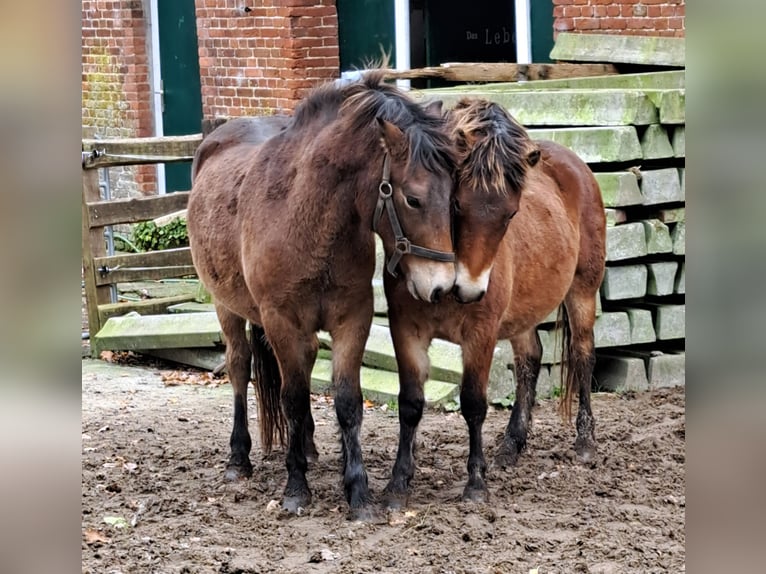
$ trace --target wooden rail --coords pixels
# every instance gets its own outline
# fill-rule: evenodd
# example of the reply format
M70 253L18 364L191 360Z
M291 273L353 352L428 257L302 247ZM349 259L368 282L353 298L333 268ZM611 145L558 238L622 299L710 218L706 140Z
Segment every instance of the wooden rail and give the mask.
M107 256L104 230L108 226L146 221L183 210L188 202L188 192L179 192L161 196L130 199L105 200L100 196L98 168L117 166L190 161L202 139L201 133L196 135L110 140L82 139L83 190L82 195L82 256L84 285L90 335L95 335L109 317L133 311L144 313L161 313L170 305L189 300L193 297L188 295L159 298L135 302L111 303L110 286L122 282L192 276L196 275L189 247L151 252Z

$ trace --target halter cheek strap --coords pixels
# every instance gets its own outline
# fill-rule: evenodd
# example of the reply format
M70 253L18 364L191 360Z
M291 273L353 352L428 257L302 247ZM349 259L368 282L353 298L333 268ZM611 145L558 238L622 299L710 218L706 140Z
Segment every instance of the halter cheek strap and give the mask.
M387 265L387 270L392 276L397 277L396 268L403 255L409 254L441 262L455 262L455 256L453 252L438 251L412 244L404 234L393 201L393 190L390 180L390 157L387 152L384 157L383 173L381 182L379 186L379 195L373 218L373 230L377 233L380 219L385 208L395 239L395 245L394 252Z

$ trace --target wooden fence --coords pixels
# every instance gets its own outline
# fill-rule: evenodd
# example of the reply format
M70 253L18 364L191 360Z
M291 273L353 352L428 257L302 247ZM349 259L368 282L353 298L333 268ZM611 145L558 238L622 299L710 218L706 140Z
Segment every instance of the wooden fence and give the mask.
M143 313L162 313L169 305L191 299L185 295L119 303L112 300L110 286L119 283L189 276L196 275L189 247L154 252L107 255L105 230L111 226L146 221L184 209L188 201L188 191L152 197L127 199L106 199L102 197L98 170L119 166L190 161L202 138L201 134L182 136L102 140L82 139L82 252L83 276L90 335L95 335L110 316L135 311Z

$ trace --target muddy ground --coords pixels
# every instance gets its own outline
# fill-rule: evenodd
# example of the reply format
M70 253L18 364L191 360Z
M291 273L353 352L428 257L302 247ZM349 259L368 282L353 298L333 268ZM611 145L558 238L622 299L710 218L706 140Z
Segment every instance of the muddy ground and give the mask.
M459 502L466 477L467 429L459 413L427 412L418 435L418 465L408 512L385 515L380 523L348 522L339 473L339 443L332 399L316 395L312 400L320 459L308 474L314 503L303 517L287 516L276 507L286 478L282 452L263 458L254 435L254 478L233 485L222 481L232 420L231 388L202 374L170 370L167 366L111 365L103 361L83 360L82 401L82 571L90 573L293 573L338 572L488 573L657 572L685 572L685 404L683 388L629 395L595 394L593 404L600 450L595 463L586 467L573 461L574 430L559 422L553 401L541 401L536 409L529 449L511 472L489 469L490 501L486 506ZM365 410L362 445L372 490L380 495L388 478L396 452L397 414L375 405ZM508 411L491 409L483 431L489 459L509 417ZM251 414L251 430L258 423Z

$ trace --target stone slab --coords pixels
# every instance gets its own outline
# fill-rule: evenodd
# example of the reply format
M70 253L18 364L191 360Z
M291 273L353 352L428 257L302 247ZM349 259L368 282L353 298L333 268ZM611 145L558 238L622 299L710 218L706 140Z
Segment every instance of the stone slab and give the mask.
M398 376L395 372L362 367L361 372L361 384L363 397L377 404L398 404L399 385ZM458 385L430 379L425 383L424 390L427 407L438 407L457 400L459 389ZM319 393L332 393L332 362L324 359L317 359L311 377L311 384L312 392Z
M599 390L616 392L635 391L646 391L649 387L645 364L641 358L598 353L594 371L594 379Z
M429 351L429 356L431 364L430 373L432 379L459 384L462 377L462 352L459 346L439 339L433 341ZM396 372L397 370L394 348L389 329L384 326L373 323L363 356L363 364L369 367ZM318 334L320 343L328 348L332 349L332 341L328 333L323 331Z
M644 199L635 173L628 171L622 172L607 172L593 173L599 185L604 206L609 208L618 207L622 207L642 204Z
M685 126L678 126L673 129L671 139L671 143L674 153L674 157L679 158L685 158Z
M631 328L629 318L627 312L603 312L596 320L594 327L594 336L596 348L602 348L626 345L631 344Z
M629 308L625 309L628 315L630 327L630 344L641 344L654 342L656 338L652 314L650 310L637 308Z
M670 232L668 226L656 219L646 220L641 222L645 233L646 249L649 254L669 253L672 252L673 244L670 236Z
M680 262L676 277L674 283L674 293L679 294L685 294L685 262Z
M656 335L658 340L684 339L685 335L685 304L679 304L675 305L669 304L651 305L653 315Z
M678 270L678 261L664 261L662 262L651 262L647 263L648 278L647 283L647 295L661 296L672 295L675 291L675 282Z
M611 89L594 90L586 89L533 90L529 91L515 90L510 91L482 90L473 89L469 91L444 93L433 95L431 99L440 99L447 108L454 106L463 97L482 98L495 102L506 108L513 117L526 127L535 126L614 126L647 125L659 122L659 110L654 101L659 99L639 90Z
M541 139L552 140L571 149L584 161L588 163L613 162L624 162L644 158L644 153L634 126L614 126L612 127L580 127L549 129L532 129L528 130L530 137L537 140Z
M676 90L662 90L647 92L647 94L659 109L659 123L666 125L680 125L685 124L685 89L680 89Z
M217 317L214 312L202 312L199 313L152 315L143 316L131 313L124 316L110 318L93 338L94 350L136 350L170 348L212 347L223 344L223 337Z
M151 356L202 369L212 371L221 365L225 363L225 349L221 348L172 348L170 349L157 349L141 350L140 352Z
M648 359L647 374L650 388L653 389L666 387L685 386L685 353L681 353L662 353L652 356Z
M552 60L583 62L617 63L680 67L685 67L685 38L650 36L638 36L599 34L582 34L563 32L557 36L555 44L550 54Z
M654 205L666 203L681 202L685 199L680 183L679 173L677 168L665 168L667 169L647 170L641 172L640 190L643 196L643 201L644 205Z
M617 261L642 257L647 255L647 247L646 234L642 222L632 222L617 226L606 228L606 261Z
M673 254L678 255L685 255L685 220L680 222L676 223L671 231L672 249Z
M609 301L643 297L646 295L647 279L647 270L645 265L641 264L635 264L631 265L627 265L607 267L601 289L602 296Z
M500 340L496 345L490 369L487 397L490 404L497 404L503 406L509 406L511 402L511 398L514 394L516 385L513 368L513 352L509 341L505 340Z
M640 139L640 143L643 159L648 160L670 158L675 157L675 153L671 143L667 130L664 126L657 124L653 124L646 127Z
M673 208L661 209L656 213L656 219L658 219L662 222L666 224L675 223L681 221L685 221L685 207L681 207L677 208Z

